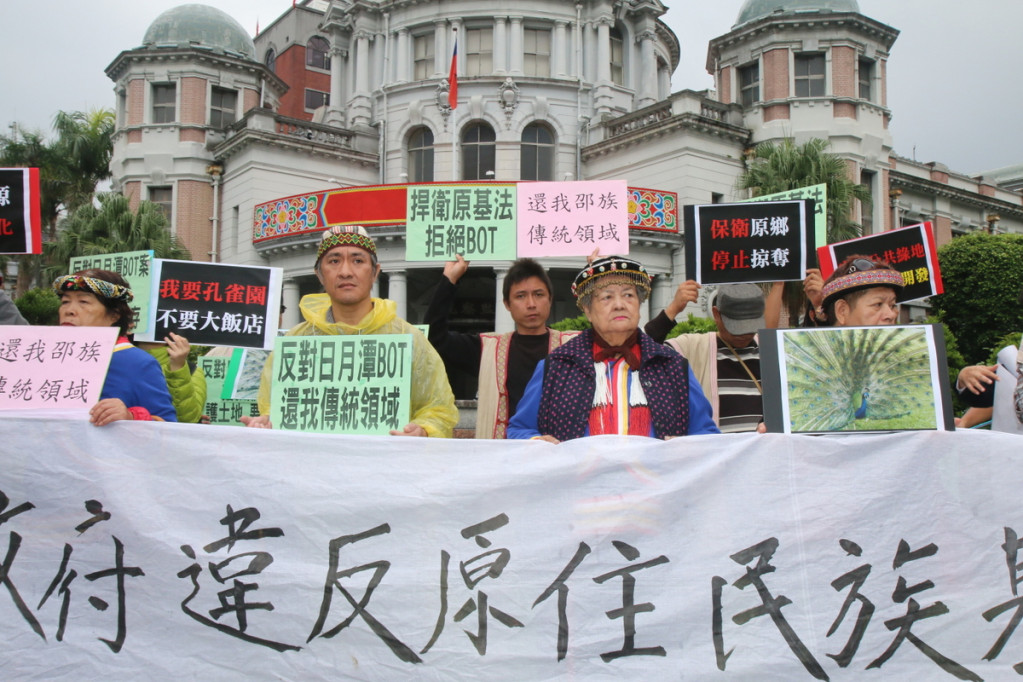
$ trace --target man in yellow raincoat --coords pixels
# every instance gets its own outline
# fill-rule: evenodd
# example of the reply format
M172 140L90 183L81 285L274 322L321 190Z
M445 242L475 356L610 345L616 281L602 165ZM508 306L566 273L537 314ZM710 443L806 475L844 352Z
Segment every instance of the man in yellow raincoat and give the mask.
M362 226L334 226L325 231L318 248L315 272L326 293L307 295L301 299L300 308L304 321L289 330L287 336L307 336L361 334L412 334L413 346L410 410L412 420L401 430L391 430L395 436L450 437L458 416L442 360L420 331L396 315L396 305L393 301L371 297L371 289L381 270L377 260L375 243ZM272 377L272 361L268 360L263 372L258 397L260 417L243 417L242 421L249 427L270 428L269 414Z

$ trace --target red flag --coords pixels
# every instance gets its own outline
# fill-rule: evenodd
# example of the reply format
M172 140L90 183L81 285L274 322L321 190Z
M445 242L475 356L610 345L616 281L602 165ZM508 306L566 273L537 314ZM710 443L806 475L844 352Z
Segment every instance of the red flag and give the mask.
M457 39L456 37L449 73L449 87L448 100L449 106L453 111L457 105L457 91L458 87L457 80Z

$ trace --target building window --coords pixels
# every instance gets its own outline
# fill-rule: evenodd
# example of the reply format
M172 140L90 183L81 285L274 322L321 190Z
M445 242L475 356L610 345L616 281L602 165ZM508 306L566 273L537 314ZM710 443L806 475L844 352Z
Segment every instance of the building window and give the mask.
M276 73L276 53L272 48L267 50L264 59L264 64L271 72Z
M307 43L306 48L306 65L313 68L325 70L330 70L329 42L324 38L319 36L312 36Z
M329 93L310 89L305 89L305 109L311 112L322 106L328 106L330 102L330 98Z
M820 53L795 55L795 97L816 97L825 95L825 55Z
M210 125L215 128L225 128L234 123L236 119L237 103L237 92L233 90L219 87L213 87L211 91L210 118Z
M176 87L174 83L168 84L154 84L152 87L152 94L153 98L152 107L152 123L168 123L176 121Z
M553 181L554 177L555 141L553 133L548 126L540 123L532 123L523 130L520 151L520 180Z
M467 29L466 37L465 76L484 76L493 74L493 29L489 28Z
M756 102L760 100L759 87L760 80L759 75L759 62L755 62L738 68L739 82L739 97L741 105L745 108L751 107Z
M435 73L434 56L434 35L431 33L413 37L413 74L414 80L425 80Z
M868 170L861 170L860 177L860 184L866 187L871 197L871 201L867 202L861 202L861 234L866 235L873 234L873 202L876 173Z
M858 80L859 90L859 97L868 101L872 100L872 86L874 62L866 59L859 59L859 66Z
M550 77L551 37L550 30L532 29L526 28L524 32L524 55L523 62L524 74L528 76Z
M432 182L434 178L434 137L432 131L425 127L415 128L409 137L408 146L408 178L410 182Z
M462 136L462 180L485 180L494 178L496 152L496 138L494 130L487 123L478 122L468 125L464 130Z
M620 30L617 27L610 30L610 69L612 82L619 85L624 85L624 41Z
M170 224L172 217L173 193L172 187L168 186L152 186L148 188L149 201L158 206L160 211Z

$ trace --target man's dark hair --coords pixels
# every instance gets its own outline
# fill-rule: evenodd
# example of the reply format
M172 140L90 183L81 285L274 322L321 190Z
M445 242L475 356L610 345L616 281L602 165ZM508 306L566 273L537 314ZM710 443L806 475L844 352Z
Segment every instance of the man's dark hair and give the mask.
M531 258L520 258L511 265L504 279L503 286L503 301L508 304L512 286L532 277L540 279L547 289L549 298L553 296L553 286L545 268L538 262Z

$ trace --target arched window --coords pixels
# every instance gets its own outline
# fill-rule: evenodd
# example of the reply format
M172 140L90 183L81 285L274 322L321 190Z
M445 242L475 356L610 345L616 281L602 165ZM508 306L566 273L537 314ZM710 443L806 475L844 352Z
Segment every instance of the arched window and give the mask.
M330 58L329 53L330 47L328 42L325 38L318 36L312 36L307 43L306 48L306 65L310 67L326 70L330 70Z
M408 178L410 182L432 182L434 178L434 137L432 131L426 127L420 127L413 130L408 139Z
M267 50L264 59L264 65L272 72L276 73L276 54L273 48Z
M462 180L482 180L493 179L493 174L495 170L496 150L496 136L494 130L487 123L478 122L467 125L462 132ZM488 171L492 175L487 175Z
M613 27L610 32L610 63L611 79L613 83L620 85L624 85L624 42L621 30L617 27Z
M550 181L554 180L555 159L555 141L553 133L547 125L540 123L531 123L523 130L520 149L520 180L527 180Z

